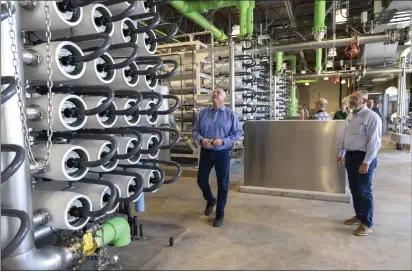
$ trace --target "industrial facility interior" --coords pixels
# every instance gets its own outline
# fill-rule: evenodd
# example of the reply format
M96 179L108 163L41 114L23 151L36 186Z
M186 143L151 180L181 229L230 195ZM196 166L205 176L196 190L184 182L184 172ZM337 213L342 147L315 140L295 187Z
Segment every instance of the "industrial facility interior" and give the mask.
M1 9L1 270L367 270L412 270L412 215L411 56L412 1L376 0L241 0L237 1L147 0L45 0L2 1ZM366 89L382 119L382 143L372 184L374 199L374 232L365 237L358 237L342 221L354 214L346 170L337 164L338 145L345 126L345 120L305 120L305 112L311 116L317 112L314 100L321 98L327 100L326 112L333 116L346 107L352 91ZM214 215L204 216L205 201L197 182L201 144L192 134L200 110L212 105L212 91L221 87L226 93L225 106L232 110L239 120L244 135L230 147L229 191L224 224L219 228L213 227ZM213 192L217 192L216 175L213 168L209 177Z

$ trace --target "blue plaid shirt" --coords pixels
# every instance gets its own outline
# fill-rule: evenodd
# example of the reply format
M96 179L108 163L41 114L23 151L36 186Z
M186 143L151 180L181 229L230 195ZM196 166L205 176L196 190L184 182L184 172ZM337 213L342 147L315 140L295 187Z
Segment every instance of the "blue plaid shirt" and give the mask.
M313 119L318 120L332 120L331 116L327 112L323 111L318 111L320 112L315 113L313 117Z

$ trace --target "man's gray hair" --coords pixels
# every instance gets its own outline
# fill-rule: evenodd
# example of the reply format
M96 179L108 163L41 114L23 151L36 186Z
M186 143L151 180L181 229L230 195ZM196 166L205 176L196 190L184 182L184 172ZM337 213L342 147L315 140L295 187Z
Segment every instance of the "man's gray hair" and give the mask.
M359 91L362 98L368 100L368 91L363 89L359 89L356 91Z

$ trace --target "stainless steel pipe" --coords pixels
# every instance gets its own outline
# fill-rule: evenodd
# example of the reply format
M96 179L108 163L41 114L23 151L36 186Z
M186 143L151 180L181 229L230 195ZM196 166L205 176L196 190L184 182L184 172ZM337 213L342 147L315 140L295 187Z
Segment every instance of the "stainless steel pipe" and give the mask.
M19 169L9 180L2 184L1 192L2 206L7 208L21 210L27 212L31 221L33 216L31 189L31 177L28 164L29 160L27 158ZM13 97L1 106L1 140L2 144L13 144L25 146L20 117L20 111L18 105L18 95L14 95ZM10 27L7 19L1 22L1 66L2 76L14 76L13 59L13 55L11 51L11 47L12 41L9 35ZM16 44L18 63L19 76L21 81L21 86L25 85L23 64L21 56L22 48L20 21L20 14L19 1L10 1L16 10L13 16L14 25L13 29L15 36L14 44ZM2 248L8 244L15 235L20 225L20 220L16 218L1 216L1 240ZM33 226L31 226L31 230L23 241L9 257L3 260L1 266L2 270L9 270L13 268L8 266L6 260L29 251L34 247ZM1 153L1 170L5 169L13 159L15 155L9 152ZM22 87L22 97L25 98L25 91ZM17 270L24 270L21 267Z
M353 77L369 75L390 74L395 74L402 73L402 69L400 68L385 68L381 69L370 69L362 70L344 71L340 71L327 73L317 74L313 74L297 75L293 78L297 80L322 78L326 76L333 76L335 75L341 77ZM412 71L408 68L405 72L409 73Z

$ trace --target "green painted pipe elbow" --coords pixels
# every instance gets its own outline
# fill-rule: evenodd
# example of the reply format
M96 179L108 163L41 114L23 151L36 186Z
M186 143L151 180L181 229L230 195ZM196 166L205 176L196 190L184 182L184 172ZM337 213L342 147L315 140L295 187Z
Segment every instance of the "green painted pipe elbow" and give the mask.
M283 52L277 52L275 53L276 65L276 73L280 73L283 69Z
M103 238L105 244L113 243L115 247L122 247L128 245L131 241L131 232L130 227L128 223L124 218L119 217L115 217L110 219L103 224L102 223L103 233L100 229L96 233L97 237Z
M288 56L284 56L283 59L284 60L289 60L291 61L292 71L293 74L296 74L296 65L297 61L296 60L296 56L294 55L286 55Z

